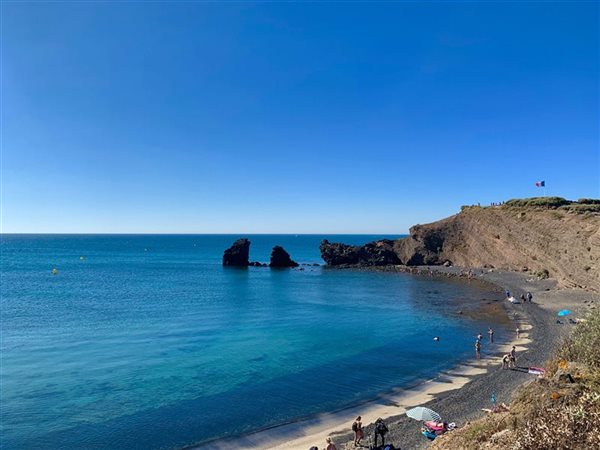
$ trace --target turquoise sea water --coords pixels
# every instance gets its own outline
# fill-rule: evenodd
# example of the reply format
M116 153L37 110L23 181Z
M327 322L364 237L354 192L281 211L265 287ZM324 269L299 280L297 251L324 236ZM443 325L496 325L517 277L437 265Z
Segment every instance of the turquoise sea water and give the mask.
M305 267L301 270L241 269L221 267L221 254L238 236L215 235L31 236L3 235L2 240L2 311L1 423L2 449L175 449L225 437L231 437L368 400L391 387L416 382L473 355L473 336L490 325L455 314L458 301L498 296L477 285L396 274ZM299 263L321 262L318 247L321 239L361 244L382 236L256 235L251 238L251 260L267 261L272 245L283 245ZM443 337L439 343L432 341L434 335Z

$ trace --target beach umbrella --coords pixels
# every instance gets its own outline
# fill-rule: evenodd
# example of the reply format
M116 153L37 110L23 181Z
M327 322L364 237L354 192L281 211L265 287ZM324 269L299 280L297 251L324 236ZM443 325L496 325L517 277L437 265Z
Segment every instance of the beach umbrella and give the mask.
M558 316L561 317L569 315L573 312L569 311L571 310L565 309L558 312Z
M441 422L441 416L436 412L428 408L424 407L416 407L406 411L406 415L409 417L419 421L430 421Z

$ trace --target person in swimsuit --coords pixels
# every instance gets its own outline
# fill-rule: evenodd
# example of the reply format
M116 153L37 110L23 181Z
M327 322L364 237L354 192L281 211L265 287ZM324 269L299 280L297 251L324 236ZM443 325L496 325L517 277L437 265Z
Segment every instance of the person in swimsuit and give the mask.
M477 339L475 343L476 355L477 359L481 359L480 358L481 343L479 339Z
M352 426L352 429L354 433L354 446L361 446L361 441L364 437L364 433L362 425L362 420L361 416L358 416L354 422Z
M494 332L492 328L490 327L488 331L489 338L491 343L495 342L494 341Z

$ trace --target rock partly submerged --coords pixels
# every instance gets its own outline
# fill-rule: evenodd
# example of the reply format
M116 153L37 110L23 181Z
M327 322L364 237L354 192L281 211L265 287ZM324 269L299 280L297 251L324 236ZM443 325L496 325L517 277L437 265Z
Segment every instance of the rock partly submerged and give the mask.
M300 265L291 259L289 254L283 247L279 246L275 246L272 250L269 266L277 268L283 268L296 267Z
M230 248L226 249L224 253L222 262L224 266L231 266L246 267L250 265L249 260L249 254L250 242L247 238L242 238L234 242Z

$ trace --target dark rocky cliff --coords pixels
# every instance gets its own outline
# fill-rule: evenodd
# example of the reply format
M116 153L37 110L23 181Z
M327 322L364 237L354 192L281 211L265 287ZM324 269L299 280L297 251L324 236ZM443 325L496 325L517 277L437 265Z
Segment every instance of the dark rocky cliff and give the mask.
M320 248L322 257L328 266L351 265L372 266L398 264L411 266L453 264L460 267L493 267L505 270L527 271L536 276L549 276L557 279L562 286L587 288L594 291L600 291L600 214L592 211L577 212L570 208L536 208L507 205L497 207L467 207L460 213L434 223L413 226L408 237L393 241L376 241L363 246L351 246L339 243L322 242Z

